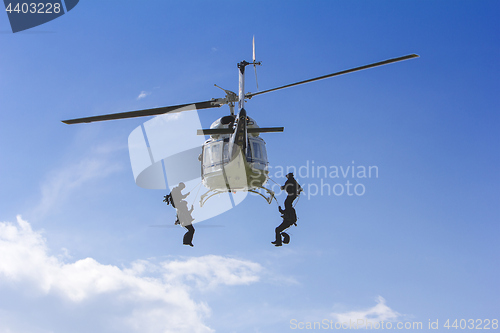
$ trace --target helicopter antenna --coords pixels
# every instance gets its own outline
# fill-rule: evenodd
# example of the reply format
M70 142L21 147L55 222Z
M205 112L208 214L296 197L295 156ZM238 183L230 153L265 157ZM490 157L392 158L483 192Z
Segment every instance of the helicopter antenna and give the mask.
M255 42L255 36L253 36L253 44L252 42L253 50L253 62L255 74L256 84L257 91L259 91L257 75L257 71L256 67L257 63L258 65L262 64L260 62L256 63L256 59Z
M214 84L214 86L222 90L226 93L226 96L224 100L225 104L228 104L230 108L231 115L234 116L234 110L235 102L238 102L238 96L233 92L225 89L221 87L216 84Z

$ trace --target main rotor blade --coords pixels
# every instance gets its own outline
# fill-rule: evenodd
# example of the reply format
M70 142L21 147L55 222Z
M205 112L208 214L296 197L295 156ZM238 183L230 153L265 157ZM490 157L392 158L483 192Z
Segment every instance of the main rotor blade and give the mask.
M379 62L367 65L346 70L326 75L306 80L290 84L275 88L254 93L249 93L244 96L247 98L251 98L254 96L274 91L294 86L311 82L328 78L358 71L371 68L388 64L396 62L410 59L419 57L416 53L408 55Z
M125 112L102 115L66 120L61 121L66 124L88 123L92 122L101 121L121 119L138 117L158 115L168 113L174 113L184 111L203 109L219 107L223 104L218 102L218 100L211 100L202 102L163 107L134 111Z
M265 128L260 127L258 128L248 128L247 131L249 133L267 133L278 132L282 132L284 131L284 127L263 127Z
M200 223L195 223L196 228L213 228L226 227L223 225L213 225L205 224L197 225ZM163 225L150 225L149 227L168 228L178 228L182 226L178 225L165 225L161 224Z
M203 129L197 130L197 135L218 135L231 134L235 131L231 128L219 128L217 129ZM282 132L284 131L284 127L269 127L261 128L263 127L259 127L257 128L247 128L247 132L250 133L263 133Z

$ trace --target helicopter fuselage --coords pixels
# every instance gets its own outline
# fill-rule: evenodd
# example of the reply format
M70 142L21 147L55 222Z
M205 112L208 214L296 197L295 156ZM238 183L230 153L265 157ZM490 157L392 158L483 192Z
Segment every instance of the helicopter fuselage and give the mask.
M255 190L263 187L268 179L268 162L265 141L260 137L258 132L254 133L248 133L248 130L260 130L256 123L252 118L246 116L244 109L239 112L239 117L226 116L215 121L209 129L221 132L226 129L234 131L232 134L212 134L210 138L204 143L201 158L201 169L202 179L204 186L212 190L219 191L242 191Z

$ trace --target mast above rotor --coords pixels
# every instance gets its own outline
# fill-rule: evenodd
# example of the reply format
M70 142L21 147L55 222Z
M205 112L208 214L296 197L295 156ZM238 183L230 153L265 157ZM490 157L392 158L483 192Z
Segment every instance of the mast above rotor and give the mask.
M238 108L240 111L243 107L244 109L245 95L244 89L245 81L245 67L249 65L261 65L261 62L256 62L255 60L251 63L244 60L237 64L237 66L239 70L239 93L238 95L239 99Z

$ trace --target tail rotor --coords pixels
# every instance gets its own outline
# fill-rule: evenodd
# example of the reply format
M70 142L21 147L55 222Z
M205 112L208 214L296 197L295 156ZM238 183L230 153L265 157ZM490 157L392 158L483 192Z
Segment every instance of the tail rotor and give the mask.
M257 91L259 91L257 75L257 72L256 65L261 65L261 62L256 62L256 58L255 43L255 36L253 36L253 44L252 42L253 50L253 63L252 61L254 68L255 73L256 85Z

